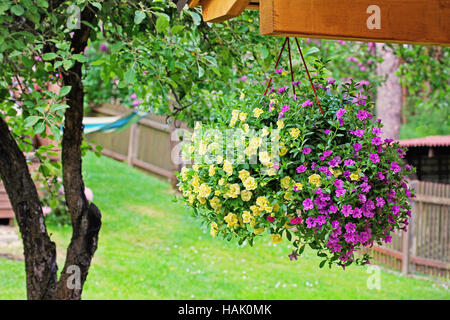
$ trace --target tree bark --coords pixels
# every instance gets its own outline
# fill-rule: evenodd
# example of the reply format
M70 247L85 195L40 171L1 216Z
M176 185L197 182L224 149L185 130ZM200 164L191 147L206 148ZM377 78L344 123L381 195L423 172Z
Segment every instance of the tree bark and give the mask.
M56 247L49 237L47 231L41 206L36 187L30 175L25 157L10 132L7 123L0 116L0 174L14 211L22 237L24 250L27 288L27 298L31 300L40 299L51 299L53 296L57 278Z
M84 92L82 81L82 63L76 62L74 66L67 72L63 76L64 85L71 86L71 90L67 96L67 103L69 107L65 113L65 120L62 144L62 155L63 181L67 206L71 216L73 232L70 244L67 251L65 264L56 287L55 299L81 299L82 289L87 276L91 261L97 248L98 236L101 225L101 214L99 210L93 203L89 203L84 194L84 184L82 174L82 157L81 146L83 138ZM81 23L81 27L74 32L71 48L74 54L82 53L86 48L91 28L85 24ZM93 7L87 6L81 14L81 20L92 24L96 12Z
M382 121L384 125L383 130L383 137L397 139L399 138L401 123L402 97L402 89L398 78L395 74L400 64L399 58L393 53L392 49L381 43L377 43L376 46L377 53L383 58L383 62L379 63L377 67L377 74L386 78L386 80L381 87L378 88L376 105L377 115Z

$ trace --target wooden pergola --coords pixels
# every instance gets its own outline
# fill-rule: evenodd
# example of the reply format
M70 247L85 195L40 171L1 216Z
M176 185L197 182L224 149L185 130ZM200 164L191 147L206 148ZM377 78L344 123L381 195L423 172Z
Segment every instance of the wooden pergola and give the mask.
M238 16L246 9L260 10L260 31L262 35L287 36L305 37L327 39L338 39L385 42L436 45L450 46L450 0L188 0L188 4L190 8L197 6L202 6L203 18L205 22L219 23ZM186 2L186 0L179 0L179 2Z

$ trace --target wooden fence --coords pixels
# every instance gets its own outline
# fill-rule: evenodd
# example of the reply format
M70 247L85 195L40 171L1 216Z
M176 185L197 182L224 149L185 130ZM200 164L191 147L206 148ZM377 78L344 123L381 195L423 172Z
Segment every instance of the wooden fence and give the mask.
M162 116L150 115L126 129L118 132L106 133L93 133L87 135L87 140L95 144L100 144L103 148L102 153L107 156L126 162L131 166L135 166L139 168L163 178L168 179L172 185L176 185L176 177L173 171L178 171L182 168L172 160L172 152L174 148L179 142L175 133L176 128L174 124L166 124L166 118ZM93 115L106 116L104 115L113 116L122 115L127 112L131 112L129 108L119 105L106 103L99 107L93 109ZM186 129L185 123L176 123L182 128Z
M415 180L411 182L412 186L416 191L417 196L412 203L412 210L410 222L407 233L398 231L393 234L391 243L381 246L374 246L371 251L376 263L388 266L405 274L413 274L437 276L443 278L448 281L450 277L450 185L430 182L424 182Z

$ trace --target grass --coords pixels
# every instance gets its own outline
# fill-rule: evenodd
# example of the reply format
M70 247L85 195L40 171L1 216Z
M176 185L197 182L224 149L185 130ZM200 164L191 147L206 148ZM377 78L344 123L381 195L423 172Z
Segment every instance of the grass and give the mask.
M337 268L318 269L319 259L309 250L296 262L289 261L287 243L278 246L272 245L267 237L261 238L254 247L238 247L236 243L211 238L207 229L191 216L181 203L172 202L175 198L169 184L110 159L87 156L84 163L86 185L93 189L95 202L103 212L103 223L99 243L83 294L84 299L450 299L450 291L434 282L407 277L380 270L380 289L368 289L367 282L371 275L366 268L349 268L344 271ZM0 258L0 299L26 299L24 267L23 262ZM59 256L63 255L70 236L70 227L61 228L49 226L52 238L57 243ZM61 257L59 263L61 269Z

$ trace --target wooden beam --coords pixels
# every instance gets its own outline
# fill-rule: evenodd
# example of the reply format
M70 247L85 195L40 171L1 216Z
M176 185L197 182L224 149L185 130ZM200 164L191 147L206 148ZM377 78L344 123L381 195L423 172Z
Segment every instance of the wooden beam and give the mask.
M250 0L202 0L201 3L203 15L203 20L206 22L212 22L219 23L240 15L250 2Z
M200 0L190 0L188 4L189 9L190 8L194 8L194 7L199 5L200 4Z
M331 39L340 39L385 42L439 45L450 46L450 0L308 0L265 0L260 2L260 30L262 35L292 36Z

